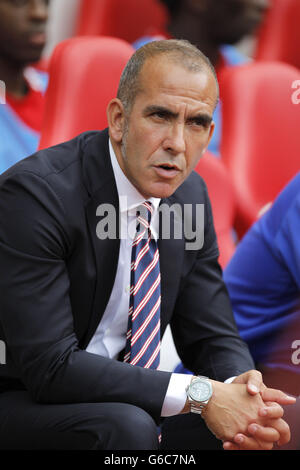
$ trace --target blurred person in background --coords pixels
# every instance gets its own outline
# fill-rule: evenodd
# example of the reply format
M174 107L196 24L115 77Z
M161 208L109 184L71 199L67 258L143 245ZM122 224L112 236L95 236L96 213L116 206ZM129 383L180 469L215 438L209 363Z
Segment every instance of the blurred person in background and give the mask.
M44 94L47 84L47 74L31 65L37 63L41 58L42 52L46 42L46 27L48 15L49 0L0 0L0 78L5 84L6 93L5 98L6 103L0 105L0 174L13 164L36 151L38 146L42 121L44 102Z
M240 243L232 259L224 271L224 279L229 292L238 328L242 337L248 344L257 367L263 374L265 382L271 388L280 388L290 394L298 396L296 408L285 416L292 430L293 439L286 448L293 449L300 449L300 313L300 246L299 242L300 226L300 171L284 189L277 198L272 206L253 226Z
M169 15L169 22L166 31L153 31L152 35L144 36L133 44L136 49L149 41L170 38L186 39L198 47L210 60L216 69L219 79L222 70L227 66L234 66L246 63L249 59L242 54L234 45L246 36L253 34L260 24L269 5L269 0L223 0L219 3L212 0L160 0L167 8ZM214 115L215 130L208 149L216 155L219 155L219 149L221 134L221 105L216 108Z

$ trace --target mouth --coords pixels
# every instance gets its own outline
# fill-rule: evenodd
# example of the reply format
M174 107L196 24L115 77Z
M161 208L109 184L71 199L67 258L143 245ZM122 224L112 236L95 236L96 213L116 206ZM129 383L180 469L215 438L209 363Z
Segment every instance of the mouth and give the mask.
M176 177L180 172L181 171L177 165L169 163L161 163L163 164L156 165L153 167L155 172L161 177L166 179L170 179Z
M44 32L39 32L30 34L28 39L29 43L34 46L44 46L46 43L46 33Z

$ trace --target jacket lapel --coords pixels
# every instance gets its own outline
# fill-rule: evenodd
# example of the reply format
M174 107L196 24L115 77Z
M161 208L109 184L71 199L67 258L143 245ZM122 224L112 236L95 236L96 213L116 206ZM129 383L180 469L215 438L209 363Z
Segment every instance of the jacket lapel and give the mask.
M86 206L86 214L95 260L97 271L97 276L95 294L92 316L89 324L89 328L84 341L86 346L93 335L102 317L111 294L114 283L118 261L120 244L119 237L119 199L110 159L108 143L108 131L103 131L97 139L93 139L92 145L87 150L84 160L84 179L90 198ZM102 231L105 230L106 234Z
M183 233L183 223L182 218L178 212L170 211L170 236L165 237L168 230L164 230L164 223L168 223L164 217L164 212L160 210L159 237L158 244L160 256L161 286L161 293L162 297L161 304L161 333L163 334L172 314L178 293L179 289L180 277L182 272L182 268L184 256L184 236L176 238L176 234ZM175 204L178 206L178 203L173 195L170 198L162 200L160 207L164 204L170 208Z

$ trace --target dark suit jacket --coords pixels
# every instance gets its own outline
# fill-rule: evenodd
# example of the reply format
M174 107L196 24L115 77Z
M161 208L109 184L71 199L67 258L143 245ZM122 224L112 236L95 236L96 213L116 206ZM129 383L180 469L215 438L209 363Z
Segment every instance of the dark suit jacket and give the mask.
M101 402L111 401L132 403L143 408L155 418L159 416L171 373L143 369L89 353L85 349L94 333L105 310L114 282L118 260L119 238L100 240L95 233L99 220L95 212L100 204L109 203L118 208L118 196L108 150L108 131L85 133L66 143L41 151L17 164L0 177L0 336L7 345L7 365L0 365L0 386L3 390L9 388L27 388L35 400L42 403ZM194 172L165 203L171 204L205 204L205 240L202 249L185 251L185 239L159 240L162 285L161 334L170 322L178 352L185 366L193 371L222 380L254 367L247 348L238 335L220 268L217 262L218 252L210 205L204 181Z

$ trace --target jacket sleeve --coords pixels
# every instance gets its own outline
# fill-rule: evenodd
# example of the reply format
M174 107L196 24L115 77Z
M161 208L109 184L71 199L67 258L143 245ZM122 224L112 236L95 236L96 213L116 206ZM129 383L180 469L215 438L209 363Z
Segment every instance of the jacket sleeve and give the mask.
M184 366L196 374L201 374L217 380L224 381L230 377L235 376L255 367L247 345L241 338L237 330L227 290L222 277L222 271L218 261L219 252L213 222L211 207L206 188L204 184L205 200L205 218L204 241L203 247L194 254L194 261L191 269L185 276L182 282L183 287L177 300L171 326L175 345Z
M92 354L80 349L74 330L72 310L69 295L70 284L65 260L70 254L73 247L72 234L66 222L67 218L62 202L45 179L30 172L22 171L5 177L0 184L0 320L9 354L23 382L35 401L43 403L109 402L121 402L133 404L144 409L158 420L170 377L169 373L144 369Z

